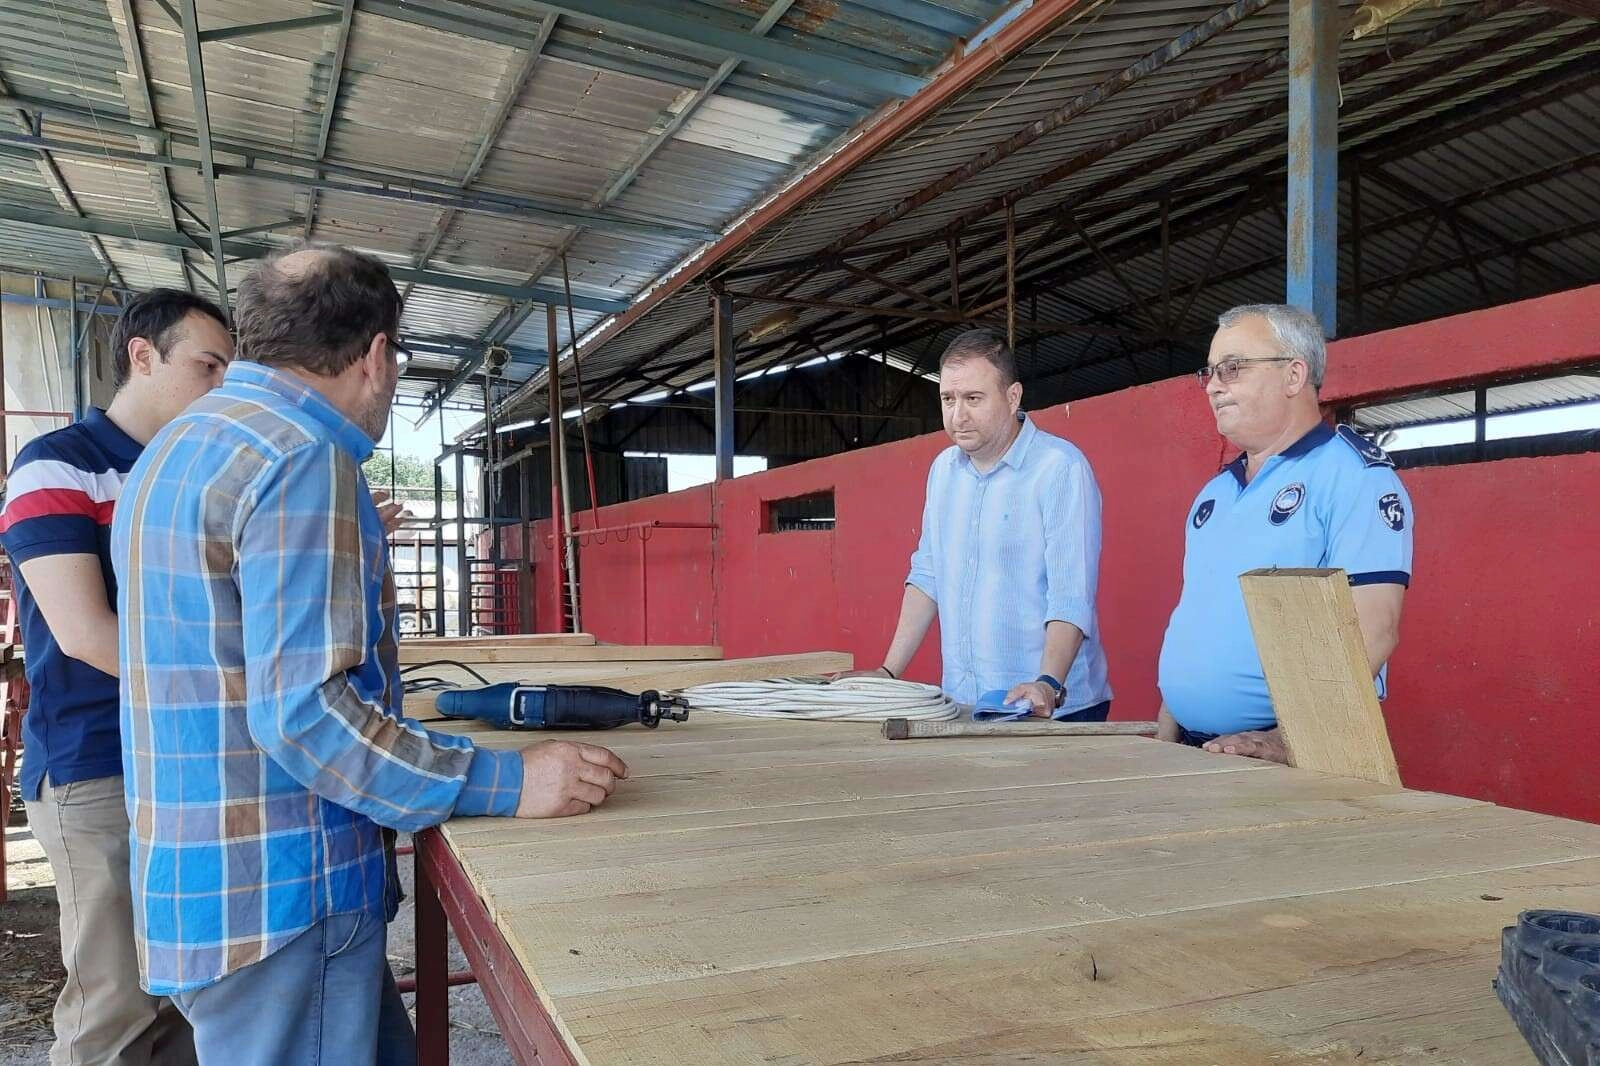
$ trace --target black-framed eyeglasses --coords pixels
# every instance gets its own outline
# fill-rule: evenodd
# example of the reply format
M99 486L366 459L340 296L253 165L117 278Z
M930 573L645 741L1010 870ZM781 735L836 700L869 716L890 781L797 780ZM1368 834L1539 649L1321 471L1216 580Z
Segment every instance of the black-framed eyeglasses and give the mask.
M1214 375L1222 384L1231 384L1236 381L1242 368L1247 365L1293 362L1295 357L1283 356L1279 357L1229 357L1199 369L1195 373L1201 385L1206 386Z
M415 358L413 351L396 337L389 335L388 340L390 345L396 354L397 362L403 365Z

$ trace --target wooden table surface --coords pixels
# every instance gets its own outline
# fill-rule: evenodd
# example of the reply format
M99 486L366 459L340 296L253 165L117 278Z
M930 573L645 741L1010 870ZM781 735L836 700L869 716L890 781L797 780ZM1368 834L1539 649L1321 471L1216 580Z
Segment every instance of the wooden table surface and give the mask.
M1134 738L881 741L874 725L748 721L697 712L688 724L607 733L603 739L631 764L632 777L601 812L563 821L456 820L444 827L447 840L579 1061L601 1066L898 1062L984 1064L1531 1064L1534 1060L1491 990L1501 927L1531 906L1600 910L1600 828L1439 794L1404 791ZM493 746L519 746L527 737L451 724Z

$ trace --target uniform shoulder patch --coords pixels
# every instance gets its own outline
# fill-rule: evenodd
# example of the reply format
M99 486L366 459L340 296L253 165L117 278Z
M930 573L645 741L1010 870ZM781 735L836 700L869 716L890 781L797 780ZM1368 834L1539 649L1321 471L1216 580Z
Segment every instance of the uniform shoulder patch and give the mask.
M1339 425L1338 436L1361 456L1366 466L1371 467L1377 466L1394 467L1394 461L1382 448L1348 425Z

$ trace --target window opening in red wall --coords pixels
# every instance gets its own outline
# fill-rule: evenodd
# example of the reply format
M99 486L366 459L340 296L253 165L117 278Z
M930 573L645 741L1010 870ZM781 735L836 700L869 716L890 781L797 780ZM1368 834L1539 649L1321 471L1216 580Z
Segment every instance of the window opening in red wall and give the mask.
M1397 398L1359 406L1341 413L1342 419L1386 449L1399 467L1432 466L1600 450L1600 367L1561 374Z
M835 528L835 507L833 490L829 489L801 496L763 502L762 533L831 530Z

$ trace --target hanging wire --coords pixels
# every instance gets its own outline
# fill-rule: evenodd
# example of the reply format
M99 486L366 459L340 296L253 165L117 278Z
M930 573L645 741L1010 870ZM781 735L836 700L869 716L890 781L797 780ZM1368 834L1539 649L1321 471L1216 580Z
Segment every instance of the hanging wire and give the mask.
M95 129L97 144L117 191L117 196L126 212L130 226L134 234L134 252L143 263L147 278L160 279L139 232L139 217L143 212L136 209L154 205L145 200L129 196L123 185L123 176L119 164L110 158L107 132L102 128L89 83L78 60L77 35L68 31L61 10L59 0L48 0L60 32L57 39L66 43L68 59ZM117 269L107 248L108 274ZM64 187L72 194L63 174L62 179ZM180 247L177 251L181 261L185 253ZM141 46L135 38L132 43L135 48ZM128 32L132 35L135 29L129 25ZM227 301L224 293L221 300Z

